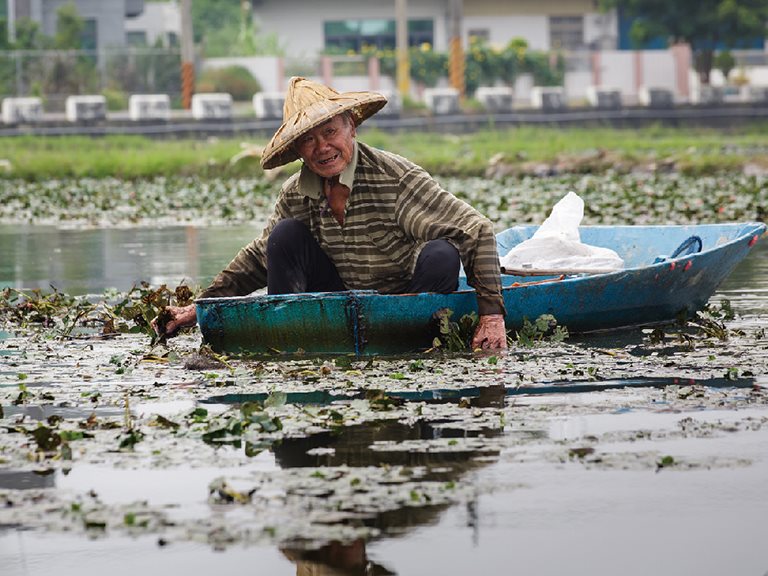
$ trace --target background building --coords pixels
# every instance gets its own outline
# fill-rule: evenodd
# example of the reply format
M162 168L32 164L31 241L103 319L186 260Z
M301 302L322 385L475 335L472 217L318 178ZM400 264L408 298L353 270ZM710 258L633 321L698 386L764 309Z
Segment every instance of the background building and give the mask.
M13 37L13 31L16 21L26 18L38 23L43 34L51 37L55 35L57 26L56 19L59 8L68 3L74 4L80 17L84 19L85 27L81 49L94 49L117 46L124 46L126 42L125 18L138 16L144 8L144 0L4 0L9 29L9 36Z
M181 16L178 2L146 2L141 14L126 19L125 24L127 44L133 46L156 46L171 47L178 46L181 33Z
M614 49L619 45L618 22L615 12L601 14L593 0L464 0L462 34L465 45L470 36L480 37L493 45L503 46L515 38L524 38L532 49L547 50L553 48L570 50L588 48ZM291 56L313 55L326 50L358 51L364 44L386 49L395 47L394 2L382 2L375 0L336 0L310 3L303 0L253 0L253 14L261 30L277 34ZM411 45L429 44L437 51L447 51L450 26L450 0L409 0L407 4L409 39Z

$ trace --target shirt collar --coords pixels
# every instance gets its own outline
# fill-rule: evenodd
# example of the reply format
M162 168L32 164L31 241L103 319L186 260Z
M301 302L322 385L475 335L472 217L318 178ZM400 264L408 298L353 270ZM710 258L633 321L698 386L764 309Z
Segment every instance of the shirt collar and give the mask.
M301 169L299 177L299 190L302 195L312 198L317 199L321 198L323 193L323 178L312 171L304 164ZM353 155L351 160L344 170L339 174L339 182L347 187L351 192L354 182L354 175L357 167L358 159L358 144L355 140L353 150Z

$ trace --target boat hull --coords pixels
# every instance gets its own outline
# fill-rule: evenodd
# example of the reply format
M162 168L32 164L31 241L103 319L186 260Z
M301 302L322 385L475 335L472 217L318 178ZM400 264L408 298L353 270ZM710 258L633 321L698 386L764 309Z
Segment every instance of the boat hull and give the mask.
M533 320L542 314L551 314L572 332L603 330L671 321L681 314L692 314L703 307L724 279L747 254L766 227L763 223L695 226L617 227L584 227L580 229L583 243L614 248L627 262L627 269L607 274L536 279L505 276L503 290L507 329L519 328L526 318ZM384 295L371 291L276 295L200 299L197 303L198 320L205 342L218 351L259 354L273 352L293 353L370 355L406 353L429 348L436 334L435 312L450 308L455 319L477 310L474 291L468 288L448 294L423 293L419 294ZM500 254L533 234L535 227L523 226L510 229L497 236ZM692 235L702 237L703 250L695 254L655 262Z

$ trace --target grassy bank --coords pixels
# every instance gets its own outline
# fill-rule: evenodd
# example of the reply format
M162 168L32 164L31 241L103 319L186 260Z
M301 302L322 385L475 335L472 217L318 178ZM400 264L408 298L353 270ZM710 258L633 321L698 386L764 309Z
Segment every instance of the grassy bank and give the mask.
M406 156L435 174L477 176L486 174L490 161L506 167L506 174L541 172L541 165L562 166L560 171L595 172L617 167L630 169L634 166L657 162L672 163L676 169L691 174L707 174L741 169L747 163L768 168L768 146L765 139L768 125L761 123L749 128L726 132L701 129L673 129L658 127L635 130L534 127L483 131L462 136L424 132L390 134L375 130L362 130L360 137L365 142ZM239 138L199 140L153 139L135 136L83 137L30 137L0 139L0 176L30 180L73 177L105 177L136 178L179 175L211 176L244 175L260 176L261 172L256 155L233 164L230 160L243 151L245 146L263 147L265 140Z

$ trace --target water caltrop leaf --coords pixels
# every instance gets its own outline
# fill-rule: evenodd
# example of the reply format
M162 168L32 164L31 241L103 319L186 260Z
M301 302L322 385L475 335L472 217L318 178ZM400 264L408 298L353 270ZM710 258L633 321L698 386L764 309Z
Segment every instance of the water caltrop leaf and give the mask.
M136 444L140 442L144 438L144 434L140 431L135 429L130 429L124 433L121 437L118 450L132 450Z

